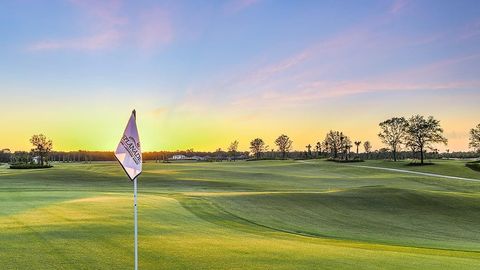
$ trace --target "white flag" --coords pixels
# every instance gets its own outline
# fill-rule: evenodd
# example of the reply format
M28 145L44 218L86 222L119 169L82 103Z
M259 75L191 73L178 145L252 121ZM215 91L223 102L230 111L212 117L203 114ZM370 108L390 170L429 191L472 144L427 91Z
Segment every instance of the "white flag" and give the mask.
M115 152L115 156L123 168L130 179L132 180L140 174L142 170L142 157L139 137L137 128L136 123L136 114L134 109L130 118L120 141Z

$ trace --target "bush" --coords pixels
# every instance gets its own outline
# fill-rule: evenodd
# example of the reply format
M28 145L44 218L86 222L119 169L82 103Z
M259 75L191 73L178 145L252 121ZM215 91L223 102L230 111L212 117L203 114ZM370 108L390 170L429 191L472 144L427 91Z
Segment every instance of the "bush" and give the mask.
M419 162L410 162L412 163L408 163L407 166L423 166L430 165L434 165L435 163L428 162L424 162L423 164Z
M340 163L349 163L364 162L364 160L362 159L351 159L347 160L341 159L336 159L330 158L326 160L328 161Z
M22 164L15 163L17 164L12 164L10 165L10 169L41 169L54 167L51 165L43 165L43 166L39 164L30 164L20 163Z

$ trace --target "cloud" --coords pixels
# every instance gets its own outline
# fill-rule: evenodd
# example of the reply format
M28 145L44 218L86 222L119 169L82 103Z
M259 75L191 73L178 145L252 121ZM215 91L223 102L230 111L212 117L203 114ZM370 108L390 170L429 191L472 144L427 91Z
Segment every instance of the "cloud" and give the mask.
M140 48L147 49L151 49L157 46L164 45L170 43L173 39L173 32L170 18L168 13L163 9L159 8L155 8L144 12L140 15L140 21L138 29L136 33L135 39L136 39Z
M232 14L237 13L250 7L260 2L260 0L232 0L228 2L227 3L224 8L224 12L227 14Z
M390 9L390 13L395 14L399 13L400 12L405 9L405 8L409 3L409 1L407 0L395 0L393 4Z
M117 45L122 38L122 33L113 29L112 30L105 32L100 33L85 37L78 38L50 40L45 40L37 42L28 46L27 49L30 51L61 50L61 49L82 50L98 50L102 49L111 48Z
M459 37L461 40L468 39L476 37L480 35L480 20L476 20L467 24L461 32Z
M88 32L82 36L78 36L63 38L55 38L40 40L28 45L26 50L33 51L76 50L87 51L106 50L116 48L122 46L131 46L143 50L151 50L169 44L173 39L173 29L169 13L167 10L156 6L141 10L137 12L130 12L129 16L125 15L122 1L116 0L99 1L87 0L71 0L72 7L78 11L78 18L81 22L78 32Z

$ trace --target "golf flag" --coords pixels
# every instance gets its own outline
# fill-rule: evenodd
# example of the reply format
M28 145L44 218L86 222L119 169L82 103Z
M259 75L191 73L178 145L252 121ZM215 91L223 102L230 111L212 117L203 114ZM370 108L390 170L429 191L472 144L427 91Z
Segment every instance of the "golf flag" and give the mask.
M120 141L115 152L115 156L118 161L132 182L142 171L142 158L140 142L137 128L136 123L136 114L135 110L133 110L130 118Z

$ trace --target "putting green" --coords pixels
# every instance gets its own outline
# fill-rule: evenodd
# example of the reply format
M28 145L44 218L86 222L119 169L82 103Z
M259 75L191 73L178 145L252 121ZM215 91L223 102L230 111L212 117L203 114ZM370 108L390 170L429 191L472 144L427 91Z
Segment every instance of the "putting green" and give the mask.
M480 183L351 167L322 161L297 162L293 161L264 161L258 162L145 164L139 187L139 223L140 269L439 269L477 269L480 262ZM131 184L116 163L105 162L88 164L58 164L52 169L31 171L0 169L0 263L3 269L131 269L133 265L133 215ZM435 170L443 170L442 166L449 166L451 175L477 177L466 168L448 161L435 166ZM379 162L368 162L364 165L389 167L393 165Z

